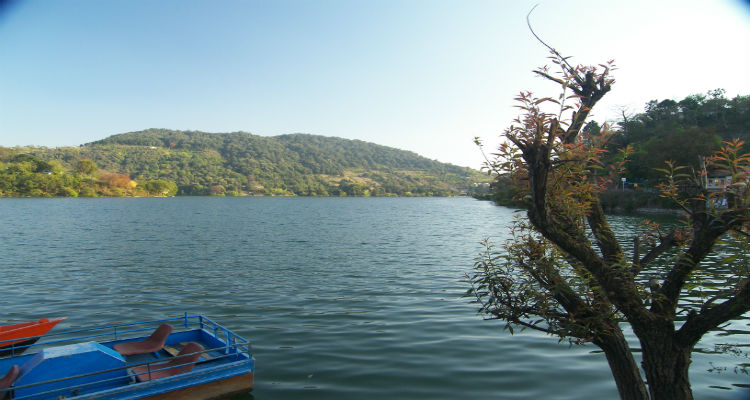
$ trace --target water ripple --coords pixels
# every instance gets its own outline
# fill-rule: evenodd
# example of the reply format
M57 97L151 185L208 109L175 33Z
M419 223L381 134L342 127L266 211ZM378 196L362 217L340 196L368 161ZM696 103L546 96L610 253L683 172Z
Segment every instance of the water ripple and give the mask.
M486 203L467 199L174 198L170 199L0 199L0 267L5 293L0 299L4 322L19 321L57 315L70 317L60 327L64 329L83 325L180 315L185 311L206 314L252 340L257 363L255 399L355 398L430 399L540 398L577 399L584 393L590 398L615 398L616 390L603 355L591 347L574 347L532 332L510 337L497 322L483 321L462 295L467 286L462 280L480 249L479 242L490 235L498 242L505 238L512 211ZM697 398L721 398L746 388L746 375L706 373L710 362L733 363L732 355L711 353L715 345L749 332L747 322L734 324L701 343L691 371ZM638 220L618 219L618 227L632 227Z

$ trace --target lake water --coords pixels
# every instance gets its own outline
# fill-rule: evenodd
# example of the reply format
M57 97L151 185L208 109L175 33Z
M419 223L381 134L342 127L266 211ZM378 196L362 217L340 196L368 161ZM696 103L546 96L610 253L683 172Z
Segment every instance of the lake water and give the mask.
M573 347L532 331L510 336L498 321L483 321L463 294L468 287L464 279L485 236L500 242L505 236L513 210L466 198L177 198L63 199L0 199L0 271L4 295L0 297L0 323L58 316L69 317L56 331L94 323L110 323L202 313L251 340L257 362L254 399L444 399L617 398L617 392L604 356L593 346ZM747 318L705 338L694 357L691 374L696 399L748 398L747 374L734 369L748 357L731 353L709 354L717 343L741 343L746 354L749 329ZM617 217L619 230L637 226L638 218Z

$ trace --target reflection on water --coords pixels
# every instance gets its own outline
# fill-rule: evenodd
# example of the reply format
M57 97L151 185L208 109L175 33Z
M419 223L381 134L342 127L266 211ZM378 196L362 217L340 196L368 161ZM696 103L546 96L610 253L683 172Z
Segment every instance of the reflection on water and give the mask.
M502 331L500 323L482 320L463 296L467 286L463 279L486 236L503 241L512 211L473 199L329 198L182 198L162 199L0 199L0 270L6 295L0 297L3 322L29 320L44 316L68 316L60 330L91 324L177 316L186 311L205 314L251 340L257 362L254 394L237 399L371 398L416 399L463 398L497 398L510 399L547 398L565 399L618 397L604 357L595 347L572 347L531 331L513 337ZM712 354L718 344L747 342L747 317L702 340L693 361L691 376L697 399L722 399L741 392L748 376L731 370L744 359L730 352ZM614 226L625 231L638 224L638 218L618 217Z

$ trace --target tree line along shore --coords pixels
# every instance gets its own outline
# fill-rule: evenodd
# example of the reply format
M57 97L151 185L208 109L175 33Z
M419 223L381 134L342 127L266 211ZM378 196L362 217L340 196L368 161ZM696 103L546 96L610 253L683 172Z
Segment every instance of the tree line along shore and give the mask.
M444 196L471 195L480 188L487 187L491 178L475 170L431 160L414 153L356 140L301 134L264 137L244 132L222 133L151 129L116 135L77 147L28 147L0 148L0 197L60 197L209 195L214 196Z

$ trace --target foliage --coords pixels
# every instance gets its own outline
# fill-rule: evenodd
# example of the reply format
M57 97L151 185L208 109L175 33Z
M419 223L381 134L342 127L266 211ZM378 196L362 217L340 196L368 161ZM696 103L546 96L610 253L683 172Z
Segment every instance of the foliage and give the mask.
M143 187L150 195L157 196L172 196L176 195L178 190L177 185L173 182L162 180L151 180L144 183Z
M98 171L98 167L92 160L88 159L78 160L75 164L75 172L86 175L91 175Z
M218 134L200 132L151 129L146 131L121 134L76 148L41 148L5 149L12 156L17 151L41 161L54 161L84 177L93 176L99 168L101 174L123 174L138 182L161 180L176 183L179 195L291 195L314 196L451 196L469 192L474 182L490 181L477 171L430 160L413 153L360 141L301 134L263 137L241 132ZM109 187L108 182L101 182L104 187Z
M138 185L126 175L122 174L102 174L99 178L99 182L108 187L113 188L126 189L133 188Z
M707 156L719 149L722 142L740 138L747 143L750 130L750 96L746 95L727 100L724 90L716 89L704 94L694 94L678 101L668 99L660 101L653 100L646 104L644 112L629 116L624 111L618 125L618 132L611 142L611 148L620 148L630 145L635 150L623 175L631 181L647 181L657 183L661 174L655 169L663 167L663 160L671 160L680 165L698 168L699 158ZM750 146L745 145L744 150L750 152Z
M607 153L603 157L602 163L609 169L600 173L610 176L609 189L618 193L602 192L604 210L619 210L632 211L638 207L669 208L673 206L659 201L654 193L661 178L664 160L670 160L676 165L698 168L701 160L719 149L723 141L740 139L745 142L743 151L750 151L748 143L750 128L750 95L738 96L728 100L721 89L709 91L707 95L695 94L678 101L668 99L660 101L654 100L647 103L643 113L629 115L623 111L622 117L615 126L608 126ZM501 205L515 206L513 188L501 182L506 177L498 176L494 185L493 199ZM600 138L602 134L602 127L595 121L590 121L583 128L582 136ZM626 178L630 192L636 189L642 193L621 193L621 178ZM624 148L628 151L626 164L621 152Z
M498 250L486 241L484 251L477 259L468 294L479 304L479 311L489 318L504 320L509 330L520 327L542 331L581 344L590 342L600 347L605 353L622 398L640 399L692 399L688 374L690 355L696 343L707 332L750 311L750 285L747 257L725 258L728 267L719 278L727 282L726 288L704 297L701 303L679 301L701 284L700 264L722 241L747 248L750 231L749 155L743 153L743 141L730 141L696 169L669 164L662 172L666 176L660 192L685 210L685 224L664 233L656 223L645 226L628 255L604 216L599 194L611 186L633 152L626 150L615 157L607 153L618 134L607 125L583 130L584 122L594 105L612 88L611 62L594 67L571 65L553 49L551 60L560 72L553 74L546 66L535 73L560 85L560 96L537 98L525 91L517 97L522 114L504 133L505 141L487 166L513 183L518 198L527 207L526 219L519 218L512 227L512 237ZM711 170L731 173L733 183L717 192L710 192L705 178ZM622 330L627 323L639 340L645 382Z
M139 196L147 194L137 189L137 183L131 180L127 175L106 173L95 176L68 172L58 161L54 160L48 162L27 153L15 154L10 151L2 152L3 157L0 161L0 197L87 197L110 196ZM83 163L76 166L85 165L84 171L95 173L98 168L92 163Z

